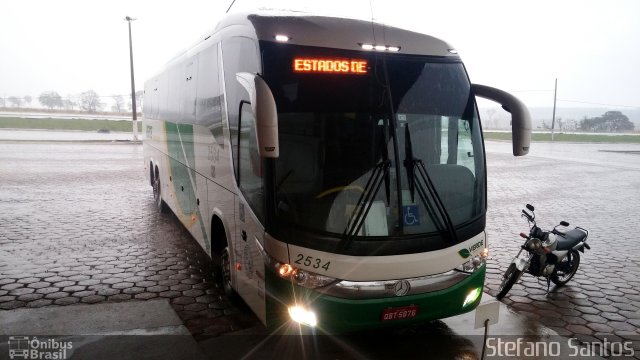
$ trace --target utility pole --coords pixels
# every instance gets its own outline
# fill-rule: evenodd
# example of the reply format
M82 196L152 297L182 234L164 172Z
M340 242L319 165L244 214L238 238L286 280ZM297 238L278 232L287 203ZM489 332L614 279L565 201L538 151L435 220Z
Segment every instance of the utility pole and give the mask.
M554 139L554 135L555 119L556 109L557 89L557 77L555 80L554 93L554 97L553 114L552 121L551 138L552 142Z
M131 88L132 114L133 136L133 141L138 141L137 111L136 102L135 91L134 70L133 59L132 44L131 25L131 21L137 20L126 15L125 19L128 23L129 37L130 59L130 66Z

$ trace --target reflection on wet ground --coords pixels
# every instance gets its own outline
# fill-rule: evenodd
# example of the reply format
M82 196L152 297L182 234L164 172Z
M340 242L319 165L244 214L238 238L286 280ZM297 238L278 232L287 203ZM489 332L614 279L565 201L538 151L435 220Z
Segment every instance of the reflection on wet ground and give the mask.
M264 354L278 354L278 358L337 359L390 359L423 357L433 359L480 359L480 354L477 349L482 349L482 336L463 337L455 333L442 322L436 321L428 324L395 330L379 330L347 335L333 336L318 332L313 334L296 326L284 330L275 335L265 335L262 331L256 332L248 331L236 333L200 343L204 352L211 355L223 348L221 358L244 358L251 359L264 358Z
M256 324L257 320L248 310L234 308L224 296L224 292L212 278L213 265L210 259L172 215L158 214L153 202L152 192L143 175L142 146L129 144L27 143L0 143L0 279L0 309L9 309L110 301L130 301L167 298L193 334L215 335Z

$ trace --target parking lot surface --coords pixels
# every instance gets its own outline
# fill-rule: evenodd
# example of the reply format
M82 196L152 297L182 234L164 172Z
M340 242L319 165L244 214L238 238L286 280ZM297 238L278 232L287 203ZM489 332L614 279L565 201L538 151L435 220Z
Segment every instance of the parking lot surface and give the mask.
M212 278L213 263L172 215L159 214L154 206L151 189L144 177L141 145L122 143L59 143L2 141L0 148L0 311L29 307L61 306L79 303L116 302L167 298L195 337L213 336L256 325L257 320L248 309L235 307L227 301L221 288ZM561 220L589 229L592 250L582 256L579 272L567 286L546 293L546 285L526 274L503 300L509 306L564 335L580 337L585 340L628 338L640 336L640 254L636 239L640 209L640 155L627 152L603 152L599 150L640 150L639 146L578 144L534 144L531 156L516 158L509 155L509 143L487 142L489 209L487 227L490 250L486 291L495 295L502 274L521 245L520 232L528 232L527 222L518 215L526 203L534 204L540 227L551 228Z
M525 274L502 301L522 313L562 334L590 342L605 339L638 339L640 323L640 255L637 237L640 205L640 146L624 144L583 144L533 143L531 155L520 158L510 156L510 143L488 142L487 149L489 209L487 224L488 240L491 254L488 263L488 278L486 287L489 293L495 295L504 272L524 241L519 236L520 232L528 233L528 223L520 214L526 203L534 204L537 224L547 231L563 220L589 230L589 242L591 249L582 254L578 274L565 286L554 290L553 283L548 296L546 282Z
M212 278L213 263L173 215L159 214L154 204L151 189L143 175L142 146L123 143L18 143L0 142L0 271L0 311L26 307L37 307L101 302L134 301L162 298L169 298L172 306L194 335L216 335L256 324L257 320L248 310L235 308L224 298L224 292Z

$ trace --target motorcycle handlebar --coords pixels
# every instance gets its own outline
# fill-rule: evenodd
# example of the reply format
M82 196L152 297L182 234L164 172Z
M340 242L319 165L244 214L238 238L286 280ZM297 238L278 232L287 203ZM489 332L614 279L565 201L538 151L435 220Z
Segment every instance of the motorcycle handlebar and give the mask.
M535 218L534 214L533 216L525 211L526 210L522 210L522 217L525 217L526 220L535 227L536 225Z

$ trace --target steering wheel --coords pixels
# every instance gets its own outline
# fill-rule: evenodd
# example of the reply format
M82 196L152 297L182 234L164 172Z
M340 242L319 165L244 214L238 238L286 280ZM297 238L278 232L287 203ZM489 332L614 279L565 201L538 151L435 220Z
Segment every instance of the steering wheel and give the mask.
M359 191L360 193L364 193L364 189L360 186L354 185L348 185L346 186L341 186L335 187L321 192L314 198L319 199L331 194L344 191L349 190Z

